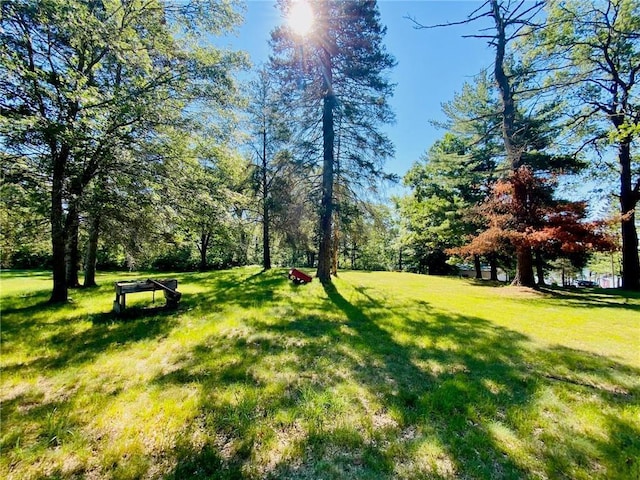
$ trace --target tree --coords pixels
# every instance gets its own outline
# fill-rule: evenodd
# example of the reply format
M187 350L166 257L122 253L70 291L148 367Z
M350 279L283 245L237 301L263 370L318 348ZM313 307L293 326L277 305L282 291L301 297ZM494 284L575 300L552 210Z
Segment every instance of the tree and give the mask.
M575 169L578 163L564 155L550 155L542 152L543 148L549 148L549 136L542 135L546 121L541 114L547 114L557 109L552 101L551 107L537 108L538 101L530 101L535 91L530 84L536 73L532 66L521 55L520 62L516 61L514 46L524 37L529 38L531 30L540 29L540 15L545 2L541 1L529 2L515 2L496 0L486 0L480 7L470 14L467 19L456 23L467 23L484 18L492 19L492 27L483 30L487 33L469 36L487 39L490 46L495 49L495 59L493 69L493 78L499 91L500 107L499 117L506 164L509 170L507 181L513 181L513 188L508 191L514 196L513 205L525 205L528 201L528 194L537 190L527 189L526 184L517 180L520 176L539 169L555 168L564 169L563 162L568 161L567 168ZM530 244L525 241L514 244L517 263L516 274L512 283L516 285L535 286L533 255ZM527 209L517 209L524 216L511 224L523 233L529 226L526 222L532 218L526 214ZM416 22L419 28L431 28L456 24L450 23L444 25L424 26Z
M197 2L174 7L155 0L142 3L128 1L106 2L86 2L74 0L24 0L2 3L0 65L0 136L4 148L30 158L34 169L47 173L50 186L50 216L53 260L53 289L50 302L67 301L67 274L65 252L72 253L78 225L79 204L86 187L99 172L117 169L117 159L112 152L153 134L154 126L176 119L186 105L198 99L227 103L232 82L228 76L230 68L238 63L237 55L224 55L217 50L200 46L192 33L195 27L215 33L231 25L238 18L227 2ZM173 25L182 27L181 35L172 35Z
M174 142L165 134L158 129L152 142L136 142L124 148L114 149L111 153L117 159L118 169L101 169L85 189L80 204L82 216L79 226L84 227L86 239L84 258L84 287L91 287L97 285L95 277L100 243L123 247L129 268L142 264L145 250L151 252L150 246L161 237L162 224L166 222L167 212L161 203L170 203L169 197L166 195L167 185L173 178L170 173L178 169L179 156Z
M640 201L640 171L637 159L633 155L634 144L640 136L640 97L638 87L640 79L640 4L635 0L579 0L561 1L553 0L548 2L546 27L538 32L539 47L537 59L548 74L546 88L560 91L565 97L570 108L569 125L572 133L583 140L578 150L590 146L598 150L613 144L617 151L617 169L622 242L623 288L640 290L640 264L635 210Z
M468 245L452 250L460 254L481 254L498 251L507 248L519 249L523 246L539 253L546 252L552 257L576 258L585 256L594 251L610 251L615 245L613 239L607 234L605 224L586 221L586 204L582 202L573 202L553 198L554 187L552 178L541 179L530 168L522 167L507 179L498 181L493 188L491 195L476 211L486 220L489 227L473 238ZM525 191L526 202L522 202L514 190ZM539 284L544 284L542 271L539 269ZM527 229L519 228L524 219Z
M461 91L450 101L441 105L446 120L433 123L447 131L410 170L405 177L405 184L412 189L412 193L401 200L401 209L412 248L413 256L417 256L419 271L428 270L446 273L449 268L444 252L448 249L463 245L468 237L481 231L484 226L477 215L473 214L473 209L489 195L492 183L504 173L504 149L502 148L500 110L496 87L491 82L486 73L482 72L470 83L465 83ZM479 255L473 255L477 278L481 278L481 264ZM487 259L497 277L496 256L488 253Z
M383 162L393 152L390 142L378 127L394 119L387 103L394 87L385 75L395 62L386 51L382 42L385 33L375 1L352 2L323 0L312 3L315 16L314 26L306 37L298 36L288 27L277 28L272 35L273 56L272 65L300 109L303 122L301 129L307 133L306 145L313 157L319 146L322 153L320 228L317 277L324 283L330 282L333 212L335 200L333 195L336 128L336 119L340 124L341 132L340 136L342 165L342 172L356 172L362 182L381 175ZM281 9L289 11L292 1L281 0ZM321 125L316 121L322 117Z
M202 271L208 269L208 251L213 244L232 246L233 230L235 225L234 212L239 205L249 203L241 190L241 185L246 184L248 168L244 159L231 149L223 149L216 145L214 151L200 148L198 157L195 162L187 167L189 174L182 174L182 180L176 179L178 197L175 202L180 219L178 223L185 228L188 236L193 238L200 257L199 267Z
M49 249L50 237L47 221L47 197L46 186L37 172L30 171L28 167L29 163L22 157L14 157L0 153L0 196L2 200L0 210L0 265L4 268L28 268L48 266L51 262L51 257Z
M259 198L261 209L263 264L264 271L271 268L271 213L276 208L277 199L273 191L278 178L288 166L290 156L282 151L291 138L291 129L288 123L286 114L283 108L283 102L274 82L273 74L267 67L263 67L257 72L257 77L250 85L251 102L249 107L250 125L253 149L257 160L254 182Z
M474 158L471 147L460 137L448 133L433 145L420 161L415 163L407 173L404 180L406 186L411 187L412 193L400 201L401 212L419 265L418 271L428 270L429 272L448 273L449 266L444 263L444 251L463 244L467 236L476 231L478 227L477 222L468 212L484 198L483 190L491 173L482 168L478 168L480 163Z

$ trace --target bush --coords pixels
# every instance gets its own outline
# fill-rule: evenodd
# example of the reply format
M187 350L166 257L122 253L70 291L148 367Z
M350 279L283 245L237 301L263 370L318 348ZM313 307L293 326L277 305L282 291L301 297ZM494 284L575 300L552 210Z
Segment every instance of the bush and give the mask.
M197 270L199 262L198 258L194 254L193 249L187 245L181 245L164 252L152 260L151 265L150 265L152 269L160 271L192 271Z
M2 256L2 263L0 267L4 269L8 268L19 269L44 268L51 268L52 264L52 257L49 251L36 250L32 251L27 248L22 248L5 255Z

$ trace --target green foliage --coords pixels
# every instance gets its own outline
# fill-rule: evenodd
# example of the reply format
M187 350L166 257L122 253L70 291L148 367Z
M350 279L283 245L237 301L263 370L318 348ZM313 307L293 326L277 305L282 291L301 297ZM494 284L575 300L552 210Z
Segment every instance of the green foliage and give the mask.
M49 0L43 1L2 2L0 65L0 138L5 149L28 163L28 170L38 174L41 184L51 191L50 215L54 285L52 301L67 300L65 271L76 267L63 261L68 241L76 236L83 197L91 182L99 177L103 189L120 174L128 178L145 175L147 166L136 157L142 151L147 159L153 142L163 143L164 125L195 129L195 109L201 119L218 118L238 100L231 72L243 63L243 57L237 53L218 50L199 41L199 35L224 32L238 20L232 1L188 2L173 6L156 1L142 2L99 1L95 2Z
M2 180L0 184L0 197L2 201L0 208L0 267L5 268L33 268L50 266L51 258L46 218L41 210L39 192L27 182L9 178L3 168L11 162L2 162L3 167Z
M399 264L398 226L394 211L388 205L371 203L350 205L343 202L338 211L337 231L338 237L338 267L372 271L385 271L398 269Z
M406 235L404 242L412 251L407 263L414 263L414 269L420 272L448 273L445 250L463 245L469 235L482 227L471 210L487 195L487 187L496 170L490 168L493 159L487 158L485 149L472 147L468 138L457 136L447 132L442 140L435 143L421 161L414 164L405 177L405 183L413 192L399 201L400 213L405 223Z
M396 62L386 50L383 41L386 30L381 24L377 2L323 1L313 2L314 24L307 36L298 35L286 25L272 31L272 49L271 66L280 81L290 114L297 116L296 151L309 165L311 175L316 175L322 186L318 188L320 208L318 263L318 277L327 284L331 279L330 271L335 270L335 250L332 255L334 206L363 197L369 188L375 189L380 180L390 178L383 171L384 162L393 154L393 146L381 128L394 118L388 103L394 88L387 75ZM285 12L291 8L292 0L280 0L280 8ZM341 191L334 187L334 183L342 186Z
M378 181L383 174L383 163L393 154L393 147L380 128L394 119L388 103L394 87L386 76L396 62L385 48L383 41L386 29L380 22L380 16L376 2L326 1L312 2L315 18L313 30L304 38L298 37L285 26L276 29L272 34L273 57L272 65L281 82L281 87L289 98L287 105L291 110L289 114L299 113L300 128L308 133L304 147L309 154L315 152L314 158L320 159L322 146L318 123L322 107L319 102L327 92L325 82L329 75L332 93L338 99L335 108L336 147L340 143L339 152L340 173L347 178L355 190L369 186L370 181ZM281 10L288 11L291 0L281 0ZM326 55L332 59L328 65Z

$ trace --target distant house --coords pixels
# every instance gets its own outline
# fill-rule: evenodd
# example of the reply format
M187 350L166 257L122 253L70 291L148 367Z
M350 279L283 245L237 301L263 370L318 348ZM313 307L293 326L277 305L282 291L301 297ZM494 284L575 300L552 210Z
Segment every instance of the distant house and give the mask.
M461 277L468 278L476 278L476 272L474 268L468 268L464 267L459 269L458 273ZM508 275L503 269L498 268L497 272L499 281L505 282L509 281ZM482 280L490 280L490 268L481 268Z

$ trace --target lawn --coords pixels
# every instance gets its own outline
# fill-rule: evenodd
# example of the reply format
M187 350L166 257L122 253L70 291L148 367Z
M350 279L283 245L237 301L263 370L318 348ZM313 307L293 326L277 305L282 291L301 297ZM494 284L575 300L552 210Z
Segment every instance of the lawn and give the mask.
M71 305L46 306L51 281L47 273L9 272L1 273L2 343L0 477L20 479L57 478L217 478L376 479L523 478L640 479L640 295L607 290L526 290L465 280L398 273L343 272L328 289L316 282L298 287L287 280L284 269L262 273L259 268L242 268L229 271L176 275L183 298L178 311L161 311L162 294L152 303L151 292L127 296L128 313L119 318L110 313L115 279L148 277L148 273L99 275L100 288L74 290Z

